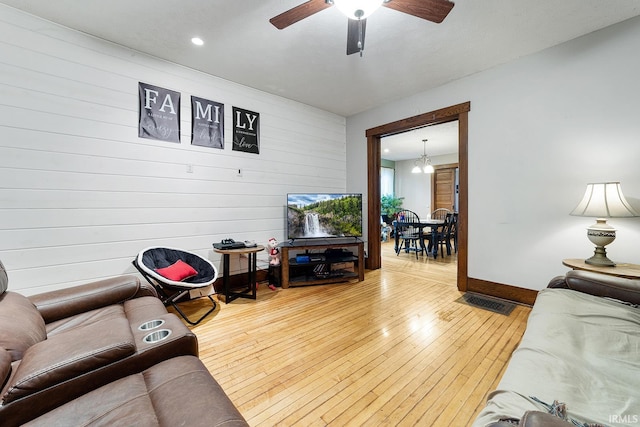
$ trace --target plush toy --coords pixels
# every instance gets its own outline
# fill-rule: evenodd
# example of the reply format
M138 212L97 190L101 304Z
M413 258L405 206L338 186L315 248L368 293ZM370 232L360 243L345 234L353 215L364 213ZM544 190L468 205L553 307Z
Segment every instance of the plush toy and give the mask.
M382 222L381 229L381 237L383 242L387 242L389 239L391 228L386 222Z
M273 266L277 266L280 265L280 252L278 248L278 241L274 238L270 238L268 242L270 260L269 264Z

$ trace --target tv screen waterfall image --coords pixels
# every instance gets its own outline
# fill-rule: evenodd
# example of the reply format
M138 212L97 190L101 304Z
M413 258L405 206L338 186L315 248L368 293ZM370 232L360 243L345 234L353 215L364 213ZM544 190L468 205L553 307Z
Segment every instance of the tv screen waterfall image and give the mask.
M362 194L329 194L307 193L305 194L287 194L287 233L289 239L325 238L332 237L362 237Z

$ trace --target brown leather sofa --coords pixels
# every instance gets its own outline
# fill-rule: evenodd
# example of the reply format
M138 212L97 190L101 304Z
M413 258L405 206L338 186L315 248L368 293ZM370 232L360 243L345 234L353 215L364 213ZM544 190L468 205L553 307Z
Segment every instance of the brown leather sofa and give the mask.
M554 415L539 411L526 411L521 419L507 419L490 424L490 427L568 427L573 426L566 421Z
M216 425L219 421L229 425L246 425L245 421L199 360L197 338L175 315L168 313L151 286L142 284L135 276L124 276L28 297L7 290L8 279L4 266L0 263L0 424L7 426L20 425L33 420L36 425L74 425L84 418L87 425Z

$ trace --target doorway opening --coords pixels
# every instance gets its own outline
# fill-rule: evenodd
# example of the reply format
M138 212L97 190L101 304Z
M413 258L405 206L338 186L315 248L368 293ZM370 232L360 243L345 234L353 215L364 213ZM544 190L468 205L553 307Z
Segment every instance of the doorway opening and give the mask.
M381 138L381 188L383 221L391 213L390 209L395 207L400 199L403 208L412 210L422 219L428 219L432 212L439 208L445 208L450 211L458 212L457 197L458 137L458 120L445 123L435 124Z
M458 188L458 206L459 210L458 229L458 243L457 282L458 290L467 291L467 220L468 210L467 203L468 163L467 153L468 137L468 113L470 109L470 102L461 104L422 114L366 130L367 142L368 197L367 227L368 237L368 257L366 261L366 269L378 269L382 267L380 238L375 238L380 235L380 194L381 138L431 125L458 121L458 163L459 167Z

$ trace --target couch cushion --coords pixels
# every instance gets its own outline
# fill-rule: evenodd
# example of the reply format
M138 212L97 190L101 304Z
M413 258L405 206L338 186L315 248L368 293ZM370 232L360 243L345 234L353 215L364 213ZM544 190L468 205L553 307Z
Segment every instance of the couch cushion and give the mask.
M192 356L182 356L162 362L139 374L134 374L106 385L51 411L24 425L32 427L57 425L108 426L120 425L125 426L200 426L213 427L218 426L231 427L248 425L221 388L198 359Z
M122 359L135 353L136 348L128 320L124 317L106 322L95 323L83 328L77 328L52 337L45 341L35 344L25 351L23 358L18 366L2 399L5 404L64 382L70 379L98 369Z
M145 383L142 374L136 374L118 380L90 392L49 412L30 422L23 424L25 426L64 426L68 425L97 426L160 426L151 401L148 397Z
M115 304L110 306L105 307L85 312L46 324L47 336L51 338L56 335L78 328L83 328L97 323L113 321L111 320L126 318L122 304Z
M14 292L6 292L0 295L0 346L9 352L13 361L22 359L24 352L30 347L46 339L46 331L44 321L37 309L25 296Z
M4 267L0 259L0 295L4 293L7 290L8 286L8 276Z
M199 359L189 356L176 358L153 367L143 373L149 394L156 410L156 414L163 425L178 426L182 421L185 425L194 426L249 426L222 389ZM175 398L175 390L189 390L189 395L195 397L181 400ZM203 417L198 414L203 406L203 402L205 402L207 416Z

